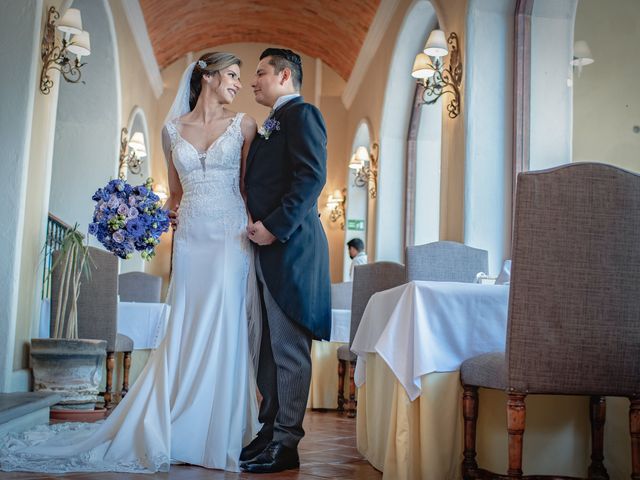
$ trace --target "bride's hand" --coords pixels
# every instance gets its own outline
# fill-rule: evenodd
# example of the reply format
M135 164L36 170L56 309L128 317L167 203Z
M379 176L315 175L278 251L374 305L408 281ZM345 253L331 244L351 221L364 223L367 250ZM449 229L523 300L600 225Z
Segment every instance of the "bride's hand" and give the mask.
M179 222L178 215L178 211L179 205L176 205L175 210L169 210L168 216L170 220L171 225L174 231L175 231L177 227Z

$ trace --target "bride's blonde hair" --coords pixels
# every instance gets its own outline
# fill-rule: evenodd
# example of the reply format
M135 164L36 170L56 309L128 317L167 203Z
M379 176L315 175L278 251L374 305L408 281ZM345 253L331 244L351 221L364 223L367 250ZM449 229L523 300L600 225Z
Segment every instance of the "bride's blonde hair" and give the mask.
M241 67L242 61L237 57L231 53L219 52L207 52L201 56L195 64L190 81L190 91L189 100L190 110L193 110L196 104L202 88L202 76L206 73L214 75L224 69L234 65Z

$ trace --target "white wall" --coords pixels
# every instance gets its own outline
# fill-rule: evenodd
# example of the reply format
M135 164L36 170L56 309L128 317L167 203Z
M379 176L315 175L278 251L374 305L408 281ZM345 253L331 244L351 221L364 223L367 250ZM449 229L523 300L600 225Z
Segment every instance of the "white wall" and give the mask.
M354 184L355 171L348 167L348 162L345 161L347 173L347 203L345 225L345 244L342 249L343 253L343 281L350 281L350 271L351 261L346 243L354 238L359 238L365 242L365 252L367 247L368 214L369 194L369 186L359 187ZM349 160L359 146L363 146L370 150L371 148L371 138L370 129L367 120L362 120L357 130L351 146L351 154L348 156ZM364 221L364 230L349 230L348 225L348 219Z
M415 202L414 221L414 235L413 244L418 245L438 241L440 237L441 162L442 144L442 96L435 104L422 106L420 113L420 122L416 146L417 150ZM447 102L449 100L448 96L444 96Z
M404 183L407 134L410 115L415 88L415 81L410 74L416 54L423 49L427 33L433 29L437 21L435 12L430 2L422 0L417 0L408 10L395 43L395 49L388 67L390 73L387 82L380 132L380 147L376 225L376 260L403 261L404 253L403 237L404 225Z
M489 272L495 274L499 273L502 261L510 256L512 144L513 41L513 28L515 0L470 0L467 21L467 39L465 57L466 80L465 85L466 137L464 241L467 245L487 250L489 254Z
M0 118L0 137L2 174L0 178L0 189L3 194L3 207L0 211L0 246L2 253L0 260L0 303L3 307L0 311L0 392L12 390L13 353L15 349L16 319L18 304L18 290L24 226L25 203L28 193L26 188L32 116L39 58L40 33L43 5L41 0L11 0L3 2L0 20L0 42L5 48L0 49L0 64L4 66L0 71L0 103L2 107Z
M531 96L530 137L530 170L538 170L570 162L572 157L571 150L572 120L572 91L570 83L572 73L570 63L573 51L573 29L577 0L536 0L533 7L531 23Z
M615 165L640 173L640 132L634 132L634 126L640 126L640 58L637 51L640 41L640 2L636 0L620 0L604 3L600 0L581 0L577 8L574 40L587 40L595 61L592 65L584 66L580 75L574 69L573 88L573 161L596 161Z
M117 42L111 13L106 1L76 0L73 7L81 9L84 28L90 32L92 52L82 70L86 84L61 83L58 103L50 200L50 212L57 216L70 225L79 224L81 231L86 233L88 225L91 221L95 203L90 199L95 191L117 176L121 114L120 109L119 65L117 55ZM91 236L90 243L98 245L97 240Z

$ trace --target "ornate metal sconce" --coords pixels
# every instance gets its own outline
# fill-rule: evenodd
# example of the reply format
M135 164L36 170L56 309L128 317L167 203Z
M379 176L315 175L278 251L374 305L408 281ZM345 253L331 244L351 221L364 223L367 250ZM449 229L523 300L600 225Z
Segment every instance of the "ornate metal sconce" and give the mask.
M341 219L343 219L340 224L340 228L344 231L344 226L345 210L344 206L346 201L346 188L341 190L335 190L334 193L330 194L327 201L327 206L330 210L329 217L332 222L336 222Z
M132 174L140 174L144 157L146 157L146 147L144 142L144 138L141 132L135 132L130 141L127 128L122 128L121 133L119 161L119 177L123 180L126 176L126 172L127 168Z
M447 107L449 118L456 118L460 112L461 96L460 92L463 68L460 59L457 33L452 32L445 43L445 33L441 30L433 30L429 36L424 51L418 54L415 59L412 74L425 88L423 95L423 104L432 105L444 94L451 94L453 97ZM449 65L445 69L443 57L449 54Z
M350 160L349 167L354 170L354 185L358 187L368 187L371 199L376 198L377 194L378 155L379 144L373 142L370 153L365 146L359 146L356 151L352 156Z
M48 16L41 44L41 56L43 64L41 72L40 89L43 94L48 94L55 83L49 76L51 69L57 69L66 81L72 83L77 83L81 81L81 67L86 64L81 62L81 57L90 55L90 37L88 32L82 30L82 25L80 11L76 9L68 9L62 19L56 24L61 15L54 7L49 7ZM56 28L65 34L59 45L56 39ZM75 59L70 58L69 54L76 55Z

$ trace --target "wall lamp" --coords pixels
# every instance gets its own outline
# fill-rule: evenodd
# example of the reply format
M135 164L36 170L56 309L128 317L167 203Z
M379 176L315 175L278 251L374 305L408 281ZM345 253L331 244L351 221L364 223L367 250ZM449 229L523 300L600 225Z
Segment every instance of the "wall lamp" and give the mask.
M359 146L356 151L352 156L349 163L349 168L354 170L354 185L358 187L369 187L369 194L372 199L377 197L378 155L379 144L372 143L371 152L364 146Z
M135 132L129 141L129 137L127 128L122 128L120 142L119 167L119 176L121 179L125 179L127 169L133 174L140 174L143 161L147 154L144 138L142 132Z
M341 219L342 219L340 226L344 231L345 206L346 198L346 189L341 190L336 190L331 194L329 196L327 202L327 207L330 211L329 216L331 222L336 222Z
M423 104L432 105L443 95L447 93L453 96L447 107L449 117L454 118L459 115L461 98L460 91L463 69L460 57L457 33L451 33L445 43L445 32L437 29L432 31L429 36L423 52L417 54L412 71L412 76L418 80L425 88L423 95ZM443 57L449 55L449 66L445 68Z
M61 20L59 12L54 7L50 7L41 44L41 56L43 64L41 73L40 90L45 95L49 93L54 84L49 75L52 69L58 70L66 81L72 83L78 83L81 79L81 67L86 64L81 62L81 57L90 55L90 36L88 32L83 30L80 11L73 8L68 8ZM56 40L56 28L65 34L60 44ZM70 58L69 54L75 54L75 59Z

